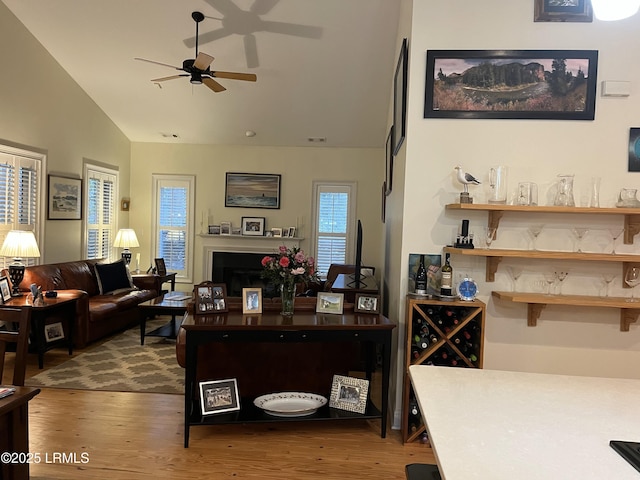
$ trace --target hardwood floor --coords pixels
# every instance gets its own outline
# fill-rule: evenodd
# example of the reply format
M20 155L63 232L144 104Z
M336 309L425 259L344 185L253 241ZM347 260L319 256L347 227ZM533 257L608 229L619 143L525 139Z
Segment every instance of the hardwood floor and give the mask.
M379 438L379 421L350 421L304 422L192 427L190 447L183 449L183 395L119 392L100 392L44 388L29 404L30 452L40 454L41 463L31 465L31 478L38 480L110 479L131 480L156 478L189 479L207 478L269 479L405 479L404 466L410 463L435 463L431 450L420 444L402 445L399 431L389 430L386 439ZM46 353L44 367L49 368L70 358L63 349ZM30 355L27 378L38 372L36 355ZM53 456L57 452L66 454L64 459Z

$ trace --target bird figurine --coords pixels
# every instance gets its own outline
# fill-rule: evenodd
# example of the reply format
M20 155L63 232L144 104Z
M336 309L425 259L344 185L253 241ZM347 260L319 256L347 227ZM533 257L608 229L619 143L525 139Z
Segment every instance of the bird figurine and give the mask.
M468 193L468 184L477 185L482 184L472 175L463 171L461 165L456 165L455 169L457 173L457 180L464 185L464 193Z

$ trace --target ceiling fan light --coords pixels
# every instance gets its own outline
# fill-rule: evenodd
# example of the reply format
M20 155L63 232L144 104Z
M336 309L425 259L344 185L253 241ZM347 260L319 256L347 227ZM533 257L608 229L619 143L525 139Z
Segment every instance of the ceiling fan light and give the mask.
M632 16L637 13L640 7L640 0L591 0L593 11L596 18L603 21L610 21L621 20Z
M190 83L193 84L202 84L202 77L200 74L194 73L191 76Z

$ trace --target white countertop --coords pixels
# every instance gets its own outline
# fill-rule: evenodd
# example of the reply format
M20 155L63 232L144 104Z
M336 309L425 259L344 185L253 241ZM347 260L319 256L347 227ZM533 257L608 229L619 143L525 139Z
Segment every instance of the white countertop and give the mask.
M640 442L640 380L568 376L462 368L415 365L410 367L410 376L443 479L448 480L538 480L626 480L640 480L640 473L609 446L610 439Z

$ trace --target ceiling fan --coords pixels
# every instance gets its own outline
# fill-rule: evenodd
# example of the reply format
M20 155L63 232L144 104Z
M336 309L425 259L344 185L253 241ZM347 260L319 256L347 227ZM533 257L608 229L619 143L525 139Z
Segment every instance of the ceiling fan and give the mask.
M171 65L142 58L136 57L135 60L161 65L185 72L185 73L150 80L155 83L174 79L182 77L190 77L190 84L204 84L213 91L217 93L227 89L213 78L220 78L249 81L256 81L258 77L254 74L218 71L211 70L210 66L215 58L203 52L198 53L198 24L206 17L200 12L194 11L191 16L196 23L196 40L195 47L196 59L187 59L183 61L182 67L178 67Z

